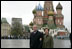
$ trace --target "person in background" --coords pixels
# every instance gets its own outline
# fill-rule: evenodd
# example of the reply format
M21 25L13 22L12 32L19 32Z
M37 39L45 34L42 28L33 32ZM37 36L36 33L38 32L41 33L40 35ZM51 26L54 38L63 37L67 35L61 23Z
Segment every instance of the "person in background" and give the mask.
M30 35L30 48L42 48L43 35L43 33L42 33L37 30L37 26L35 25L33 25L33 30L34 30Z
M47 28L44 29L45 33L45 34L43 38L43 44L42 48L53 48L53 44L54 45L52 36L49 35L49 29Z
M71 32L69 38L70 36L70 44L71 42Z

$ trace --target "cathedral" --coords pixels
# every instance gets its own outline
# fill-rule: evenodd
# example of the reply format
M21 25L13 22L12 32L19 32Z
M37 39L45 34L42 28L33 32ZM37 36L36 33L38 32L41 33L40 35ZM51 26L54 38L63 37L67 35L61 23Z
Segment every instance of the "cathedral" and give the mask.
M32 11L34 16L33 20L33 24L36 24L39 28L43 27L47 27L51 29L61 28L65 28L64 27L63 23L64 17L62 13L62 10L63 8L61 4L59 2L58 5L56 7L56 13L54 10L53 5L53 1L45 1L44 4L44 9L40 4L40 2L38 6L37 5L33 11Z

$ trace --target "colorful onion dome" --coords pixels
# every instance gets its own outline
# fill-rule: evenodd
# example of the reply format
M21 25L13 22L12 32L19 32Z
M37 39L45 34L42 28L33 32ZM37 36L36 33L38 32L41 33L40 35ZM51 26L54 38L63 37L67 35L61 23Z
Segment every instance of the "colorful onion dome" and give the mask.
M39 4L36 8L36 10L44 11L43 10L43 9L41 5L40 6L40 2Z
M62 9L62 5L59 3L56 8L57 9Z

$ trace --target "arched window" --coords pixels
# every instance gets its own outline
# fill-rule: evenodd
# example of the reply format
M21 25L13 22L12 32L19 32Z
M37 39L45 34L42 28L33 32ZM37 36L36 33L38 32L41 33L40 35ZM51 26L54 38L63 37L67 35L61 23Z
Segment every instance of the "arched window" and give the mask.
M60 22L59 18L58 20L58 24Z

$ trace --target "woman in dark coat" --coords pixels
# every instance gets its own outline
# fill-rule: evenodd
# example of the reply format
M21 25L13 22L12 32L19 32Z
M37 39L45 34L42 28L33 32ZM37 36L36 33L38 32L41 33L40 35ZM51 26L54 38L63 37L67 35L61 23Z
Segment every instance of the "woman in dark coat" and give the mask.
M49 34L49 29L47 28L45 28L44 32L45 30L45 34L43 38L43 44L42 48L53 48L53 39Z

